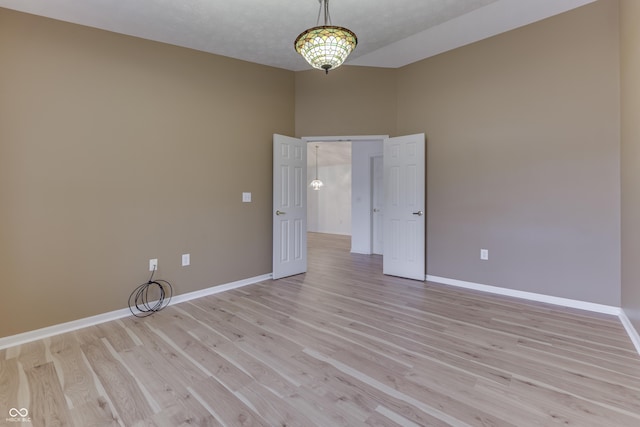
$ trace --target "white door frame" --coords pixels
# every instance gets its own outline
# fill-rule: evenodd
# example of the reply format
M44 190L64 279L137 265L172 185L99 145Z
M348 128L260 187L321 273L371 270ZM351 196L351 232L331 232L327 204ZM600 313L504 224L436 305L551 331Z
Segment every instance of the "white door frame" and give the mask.
M344 141L375 141L377 140L384 141L390 137L387 135L357 135L355 136L323 136L301 137L302 140L308 143L327 141L335 142ZM369 212L368 219L369 239L367 252L356 251L359 253L367 253L371 255L372 251L373 241L372 243L373 233L371 228L372 222L372 205L370 200L368 204ZM370 197L372 187L371 166L370 165L369 177L369 197ZM425 256L424 263L424 274L426 274L426 240L425 238L423 251ZM415 279L422 280L426 280L426 275L421 278L415 277ZM371 156L368 157L368 163L372 166ZM425 203L424 214L426 214L426 198L423 203ZM423 182L426 191L426 180ZM352 248L352 252L356 252Z
M376 178L380 179L383 174L383 166L384 154L369 155L370 169L371 211L371 253L376 254L383 255L384 242L382 238L383 234L384 198L377 200L379 204L376 204L376 196L383 196L384 182L383 180L376 185ZM380 176L376 177L376 161L380 162L379 163L377 172ZM379 244L376 240L376 235L381 241Z

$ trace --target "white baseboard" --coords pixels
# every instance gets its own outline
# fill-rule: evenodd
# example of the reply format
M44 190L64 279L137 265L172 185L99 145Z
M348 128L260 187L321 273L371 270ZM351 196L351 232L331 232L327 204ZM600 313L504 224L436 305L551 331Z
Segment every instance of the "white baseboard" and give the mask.
M640 354L640 335L633 325L628 317L624 311L625 310L621 310L619 317L624 327L632 341L638 353Z
M534 301L595 312L619 316L621 312L620 307L611 306L564 298L529 292L521 291L505 288L446 278L435 276L427 275L425 280L429 281L458 287L513 297Z
M86 327L122 318L131 315L131 311L127 308L72 321L43 328L11 336L0 338L0 350L56 335L77 330ZM215 286L205 289L175 296L171 300L170 305L179 303L241 287L272 279L272 274L266 274L264 275Z
M269 280L273 277L271 273L260 276L258 276L229 283L215 286L209 288L180 295L172 298L171 304L179 303L226 291Z
M349 253L356 254L370 255L372 254L371 250L362 248L354 247L352 247Z
M10 347L24 344L29 342L72 331L125 317L132 314L128 308L118 310L93 316L51 326L6 337L0 338L0 350Z
M534 301L552 304L567 307L617 316L620 320L636 349L640 355L640 336L624 312L620 307L611 306L564 298L551 296L546 295L486 285L435 276L427 275L425 280L457 287L476 290L501 295L509 296Z
M579 309L618 316L639 354L640 354L640 336L622 309L618 307L598 304L528 292L514 290L435 276L427 275L425 280L433 282L469 289L530 300ZM114 311L43 328L11 336L0 338L0 350L51 336L118 319L131 315L130 309L121 309ZM250 278L176 296L172 298L171 305L265 281L272 279L272 274L267 274Z

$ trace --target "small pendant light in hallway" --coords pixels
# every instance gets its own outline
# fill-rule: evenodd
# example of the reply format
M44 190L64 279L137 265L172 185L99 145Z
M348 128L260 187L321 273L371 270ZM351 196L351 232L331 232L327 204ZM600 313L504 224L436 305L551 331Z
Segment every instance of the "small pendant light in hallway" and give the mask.
M315 158L316 164L316 171L315 178L310 184L310 185L313 189L314 190L320 190L320 188L324 185L322 181L318 179L318 145L315 146L316 152L316 160Z

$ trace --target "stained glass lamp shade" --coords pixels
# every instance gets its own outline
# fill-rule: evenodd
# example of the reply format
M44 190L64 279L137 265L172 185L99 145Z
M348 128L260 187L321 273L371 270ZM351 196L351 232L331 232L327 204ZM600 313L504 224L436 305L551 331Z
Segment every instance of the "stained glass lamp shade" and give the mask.
M330 70L337 68L343 63L355 47L357 43L357 39L354 33L347 29L342 27L332 26L319 26L308 29L297 38L295 44L296 51L301 54L310 65L315 68L325 70L326 74Z
M357 45L357 37L353 32L343 27L330 25L330 20L328 8L328 0L321 0L321 11L324 7L324 25L310 28L299 35L296 39L294 44L297 52L301 54L310 65L315 68L325 70L326 74L330 70L337 68L342 64Z

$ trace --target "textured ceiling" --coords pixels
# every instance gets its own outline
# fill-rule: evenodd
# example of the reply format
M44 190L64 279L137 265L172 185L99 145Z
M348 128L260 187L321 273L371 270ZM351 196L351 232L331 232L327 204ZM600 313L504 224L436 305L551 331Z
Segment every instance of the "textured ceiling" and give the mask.
M0 0L0 7L16 10L138 37L158 41L294 71L308 69L308 65L294 50L293 43L298 34L310 27L315 26L319 8L319 0ZM595 0L329 0L330 12L333 24L347 27L357 34L359 43L347 64L395 68L456 47L466 44L554 15Z

